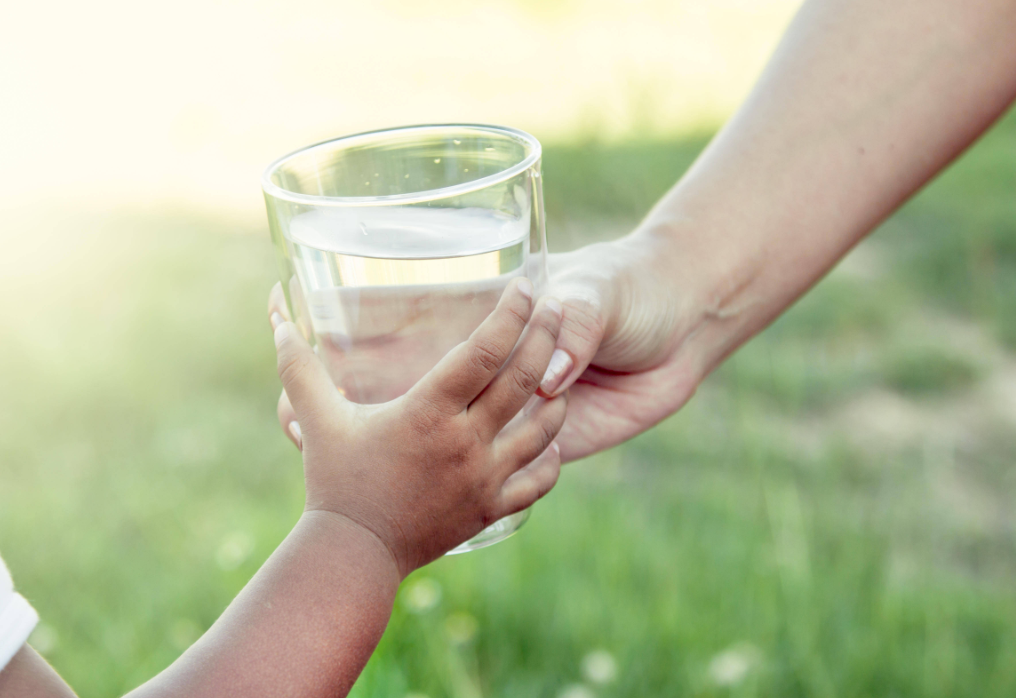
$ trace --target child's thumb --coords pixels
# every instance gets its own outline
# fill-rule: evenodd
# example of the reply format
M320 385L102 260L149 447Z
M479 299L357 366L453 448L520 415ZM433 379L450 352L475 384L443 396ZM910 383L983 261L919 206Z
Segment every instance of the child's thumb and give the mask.
M278 372L302 430L305 432L312 422L334 412L341 398L324 366L292 322L283 322L276 328L274 336L277 352Z

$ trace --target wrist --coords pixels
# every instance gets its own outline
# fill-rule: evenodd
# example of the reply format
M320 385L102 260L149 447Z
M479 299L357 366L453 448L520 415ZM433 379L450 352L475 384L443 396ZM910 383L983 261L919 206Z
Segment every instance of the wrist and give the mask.
M732 351L749 336L752 317L758 306L755 284L761 268L759 255L754 252L750 241L725 232L721 222L706 222L704 216L685 213L677 201L670 201L664 210L656 210L631 234L632 245L644 251L644 264L647 270L642 276L670 297L673 329L671 339L671 356L676 356L701 381Z
M347 516L334 511L322 509L312 509L304 511L296 527L317 538L327 541L330 549L335 555L347 559L354 556L360 566L369 567L372 574L376 574L380 583L388 582L395 590L410 570L405 571L391 548L378 534Z

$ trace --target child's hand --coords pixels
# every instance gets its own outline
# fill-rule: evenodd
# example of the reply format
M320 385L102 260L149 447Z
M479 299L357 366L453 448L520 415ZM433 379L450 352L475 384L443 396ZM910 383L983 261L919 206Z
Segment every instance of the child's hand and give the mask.
M566 399L563 395L549 401L537 398L524 414L518 414L535 393L546 371L561 325L561 305L553 299L542 301L532 310L532 283L522 278L509 285L495 310L465 343L456 347L406 395L381 405L358 405L341 396L320 361L292 323L280 322L275 333L280 377L300 425L307 491L306 510L331 512L363 528L388 548L402 577L465 541L496 520L530 506L552 488L559 474L560 458L554 439L565 419Z

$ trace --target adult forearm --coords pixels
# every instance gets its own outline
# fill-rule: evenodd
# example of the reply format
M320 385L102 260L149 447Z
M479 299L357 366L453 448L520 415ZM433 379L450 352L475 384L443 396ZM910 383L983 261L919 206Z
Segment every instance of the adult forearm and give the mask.
M969 145L1002 113L1016 95L1016 1L1006 0L810 0L799 12L750 97L679 183L650 214L637 233L662 250L684 294L694 294L701 312L691 338L703 373L777 316L866 234Z
M171 667L130 695L136 698L175 696L300 696L304 698L345 695L366 663L386 627L400 579L394 560L379 540L373 540L347 521L330 513L314 512L305 515L295 529L208 632Z

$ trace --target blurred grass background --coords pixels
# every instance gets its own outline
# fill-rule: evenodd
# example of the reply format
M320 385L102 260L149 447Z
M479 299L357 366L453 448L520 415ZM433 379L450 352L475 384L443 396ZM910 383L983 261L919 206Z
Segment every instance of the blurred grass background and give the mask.
M412 576L402 589L389 631L354 692L359 696L606 698L612 696L1011 696L1016 694L1016 438L1016 115L1010 115L955 166L859 247L805 299L726 364L679 414L624 446L571 466L519 535L488 550L440 561ZM0 551L43 620L32 641L83 696L117 696L162 669L207 628L296 521L303 503L299 457L274 423L278 384L264 306L275 266L256 197L256 176L229 186L254 190L254 209L210 207L205 199L104 198L99 186L86 206L49 191L53 206L7 207L0 273ZM708 127L680 131L584 129L565 118L546 146L545 177L551 247L561 249L625 233L681 174L708 140ZM533 9L532 22L564 23L584 6L572 4L545 18ZM749 11L732 1L719 4L735 15Z

